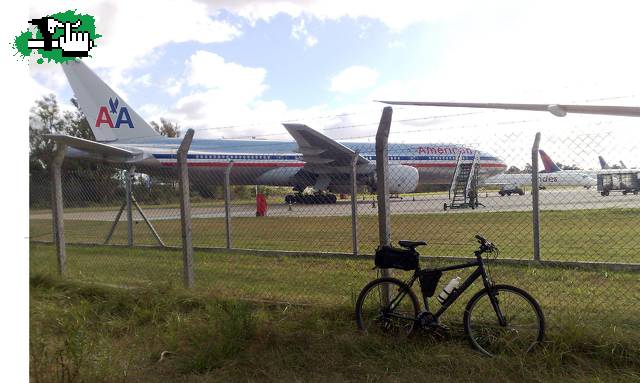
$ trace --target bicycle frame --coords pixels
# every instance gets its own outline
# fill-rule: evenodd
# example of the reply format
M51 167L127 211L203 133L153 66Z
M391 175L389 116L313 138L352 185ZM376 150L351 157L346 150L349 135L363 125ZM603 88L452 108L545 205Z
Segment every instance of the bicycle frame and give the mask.
M476 257L474 261L462 264L458 264L440 268L426 269L416 270L410 280L406 284L410 289L418 278L419 280L419 273L426 271L437 271L444 272L461 269L477 267L464 281L460 286L452 291L437 312L432 313L429 308L428 297L421 293L426 313L431 314L437 320L458 298L474 282L482 276L484 288L490 288L493 284L488 274L481 255L483 253L479 250L474 253ZM498 316L500 322L503 326L505 321L499 309L498 303L494 295L489 294L492 305ZM394 305L400 302L406 296L406 292L400 292L396 297L391 300L390 306L393 310Z

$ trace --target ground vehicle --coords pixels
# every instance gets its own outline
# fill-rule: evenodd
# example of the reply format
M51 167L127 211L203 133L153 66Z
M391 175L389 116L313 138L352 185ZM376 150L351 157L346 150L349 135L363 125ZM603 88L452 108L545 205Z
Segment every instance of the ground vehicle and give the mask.
M384 277L373 280L362 289L356 304L356 319L358 328L366 333L380 333L407 336L420 327L431 332L447 328L439 323L439 318L475 280L481 277L485 287L471 298L466 307L463 320L465 332L472 346L486 355L492 356L498 353L524 353L530 351L543 340L545 323L544 315L537 301L522 289L507 285L493 284L482 256L486 252L497 252L497 247L479 235L475 235L481 247L474 252L476 260L467 263L432 269L420 269L417 262L413 274L406 283L396 278ZM450 293L436 312L430 311L428 297L433 296L437 284L442 272L471 267L477 267L461 284ZM420 312L420 304L411 286L419 279L425 310ZM426 244L425 242L399 241L400 246L417 254L415 247Z
M640 190L640 172L632 170L625 171L615 170L611 170L607 171L603 171L597 175L597 187L602 196L607 196L614 191L620 191L624 195L630 193L637 194Z
M503 186L498 193L501 197L506 195L510 196L512 194L525 195L524 190L517 185L515 184L509 184Z

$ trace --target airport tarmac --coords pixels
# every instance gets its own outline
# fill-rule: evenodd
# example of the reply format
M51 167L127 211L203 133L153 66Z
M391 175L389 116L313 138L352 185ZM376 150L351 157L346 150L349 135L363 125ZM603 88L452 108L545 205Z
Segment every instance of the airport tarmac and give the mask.
M449 203L448 194L427 194L399 199L391 199L391 214L419 214L423 213L460 214L505 211L531 211L532 199L530 194L500 197L495 191L488 193L481 192L479 201L485 205L474 209L443 210L444 203ZM640 195L622 195L618 193L603 197L596 190L574 189L540 190L540 205L542 210L575 210L614 208L640 208ZM331 205L301 205L269 204L267 216L274 217L302 217L351 216L350 198ZM65 220L114 221L118 211L115 209L106 211L64 212ZM153 221L164 220L180 220L180 208L147 208L143 211L148 219ZM206 207L192 207L192 219L224 218L224 206ZM231 205L232 217L255 217L255 204ZM369 200L358 200L358 215L377 215L377 207L369 196ZM30 214L30 219L51 219L51 212ZM133 219L141 222L142 218L134 208ZM121 220L127 219L123 216Z

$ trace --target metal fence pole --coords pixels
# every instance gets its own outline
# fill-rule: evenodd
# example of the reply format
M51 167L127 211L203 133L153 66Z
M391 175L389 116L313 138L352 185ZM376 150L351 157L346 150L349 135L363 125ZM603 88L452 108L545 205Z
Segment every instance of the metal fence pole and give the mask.
M230 175L231 169L233 165L233 161L229 161L225 171L224 188L225 210L225 216L226 238L226 249L232 249L231 232L231 222L230 201L231 197L230 184Z
M181 218L182 239L183 261L183 275L185 288L193 288L195 283L194 271L193 250L191 221L190 198L187 155L191 144L194 133L193 129L189 129L186 134L177 152L177 161L179 173L180 206Z
M65 155L66 145L62 144L56 144L56 148L51 165L52 177L53 184L52 185L52 215L54 222L54 237L56 245L58 272L60 276L66 275L66 249L64 235L64 224L63 201L61 174L61 168Z
M538 152L541 135L539 131L535 136L534 143L532 149L532 188L531 192L532 196L532 213L533 235L533 259L536 261L540 261L540 223L539 214L540 214L539 199L538 156Z
M352 232L352 250L354 255L358 255L358 251L357 214L357 163L359 156L359 151L356 150L354 154L353 158L351 162L351 198Z
M391 107L385 107L383 110L376 136L376 161L377 183L378 216L379 228L379 239L380 245L389 245L391 240L390 209L388 174L388 139L393 111ZM383 277L390 277L392 274L390 269L382 269L381 273ZM383 292L387 298L385 302L389 299L389 291Z
M132 191L132 178L135 170L135 166L125 171L125 184L126 202L127 224L127 232L128 246L133 248L133 241L134 243L133 234L133 227L132 204L132 197L131 199Z

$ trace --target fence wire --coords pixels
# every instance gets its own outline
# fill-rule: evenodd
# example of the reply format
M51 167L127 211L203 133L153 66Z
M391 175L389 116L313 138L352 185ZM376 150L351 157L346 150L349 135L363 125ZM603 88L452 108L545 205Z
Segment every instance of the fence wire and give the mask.
M640 234L639 169L633 168L640 145L638 134L595 127L591 132L544 130L539 152L532 152L534 134L528 130L510 131L506 128L489 133L476 128L456 137L456 144L447 144L447 130L424 128L404 131L405 143L389 144L392 239L425 240L423 266L439 265L474 255L474 234L481 233L500 247L500 258L489 262L495 280L525 288L538 299L551 326L577 324L599 328L621 328L640 339L640 274L640 252L636 241ZM350 163L340 163L341 175L327 175L309 170L301 159L291 162L286 152L267 158L236 142L224 156L189 159L198 166L190 166L192 231L194 247L223 250L195 252L196 287L226 297L314 304L352 304L361 288L376 275L371 256L379 241L375 180L370 170L375 168L375 149L372 143L343 143L366 160L358 164L357 227L357 257L353 245ZM132 248L73 248L68 256L68 274L72 278L123 285L181 284L182 263L179 251L164 251L142 246L181 247L180 211L176 167L169 163L158 169L135 168L132 178ZM128 245L129 239L127 212L126 167L102 165L94 168L63 167L64 224L66 243ZM51 181L47 174L32 175L30 179L30 229L33 246L31 268L35 271L56 270L50 249L35 242L52 242ZM540 262L534 262L532 184L532 162L539 165ZM225 170L229 176L228 216L225 204ZM263 253L224 252L226 248L270 251ZM430 141L440 139L443 144L423 143L425 136ZM463 305L450 318L459 320ZM404 272L393 271L400 278L409 277ZM331 192L313 193L313 187Z

